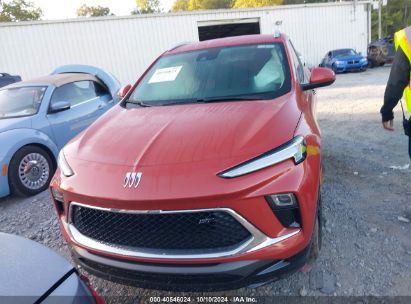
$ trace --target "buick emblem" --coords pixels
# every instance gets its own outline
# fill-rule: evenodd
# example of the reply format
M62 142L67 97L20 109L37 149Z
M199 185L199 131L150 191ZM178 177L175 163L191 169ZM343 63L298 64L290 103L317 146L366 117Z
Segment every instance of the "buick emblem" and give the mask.
M142 172L127 172L125 177L124 180L123 187L126 188L133 188L131 187L137 188L141 180L142 176Z

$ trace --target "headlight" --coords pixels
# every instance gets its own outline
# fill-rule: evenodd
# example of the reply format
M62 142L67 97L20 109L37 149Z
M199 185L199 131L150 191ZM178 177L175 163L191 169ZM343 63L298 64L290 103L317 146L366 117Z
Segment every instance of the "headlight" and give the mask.
M362 63L367 62L367 59L365 58L363 58L359 61Z
M56 201L64 202L64 194L58 189L54 187L52 187L51 190L53 196Z
M336 61L335 64L337 65L341 65L345 63L344 61Z
M61 150L58 157L58 166L64 176L69 177L73 175L75 174L69 165L65 157L63 150Z
M218 176L225 178L232 178L237 177L260 170L267 167L277 164L289 159L293 159L296 165L302 162L306 157L306 145L303 136L297 136L287 143L279 147L253 159L243 163L239 165L229 169L218 174Z

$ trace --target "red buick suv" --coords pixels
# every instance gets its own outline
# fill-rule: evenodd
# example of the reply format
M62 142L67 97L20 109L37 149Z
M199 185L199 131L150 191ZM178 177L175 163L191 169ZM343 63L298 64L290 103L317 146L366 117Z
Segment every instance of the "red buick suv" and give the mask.
M333 84L336 75L330 70L323 68L305 69L290 41L284 34L258 35L233 37L177 46L158 57L133 86L129 85L120 90L122 101L69 143L60 153L58 161L59 167L51 183L51 191L59 217L61 229L77 264L90 273L110 280L147 288L174 290L218 290L261 285L302 267L310 257L315 257L319 250L321 237L320 208L321 143L320 132L315 117L315 88Z

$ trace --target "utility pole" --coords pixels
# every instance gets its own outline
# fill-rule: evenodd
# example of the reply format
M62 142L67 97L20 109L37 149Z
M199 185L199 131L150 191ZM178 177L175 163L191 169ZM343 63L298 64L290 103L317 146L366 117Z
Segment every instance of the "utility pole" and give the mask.
M382 37L382 19L381 21L382 17L382 0L378 0L378 38L381 39Z

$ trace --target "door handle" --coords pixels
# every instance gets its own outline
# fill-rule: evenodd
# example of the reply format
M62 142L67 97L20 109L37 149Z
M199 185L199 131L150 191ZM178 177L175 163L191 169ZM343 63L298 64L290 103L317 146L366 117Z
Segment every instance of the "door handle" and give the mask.
M99 107L96 109L101 110L105 107L101 104L97 106Z

